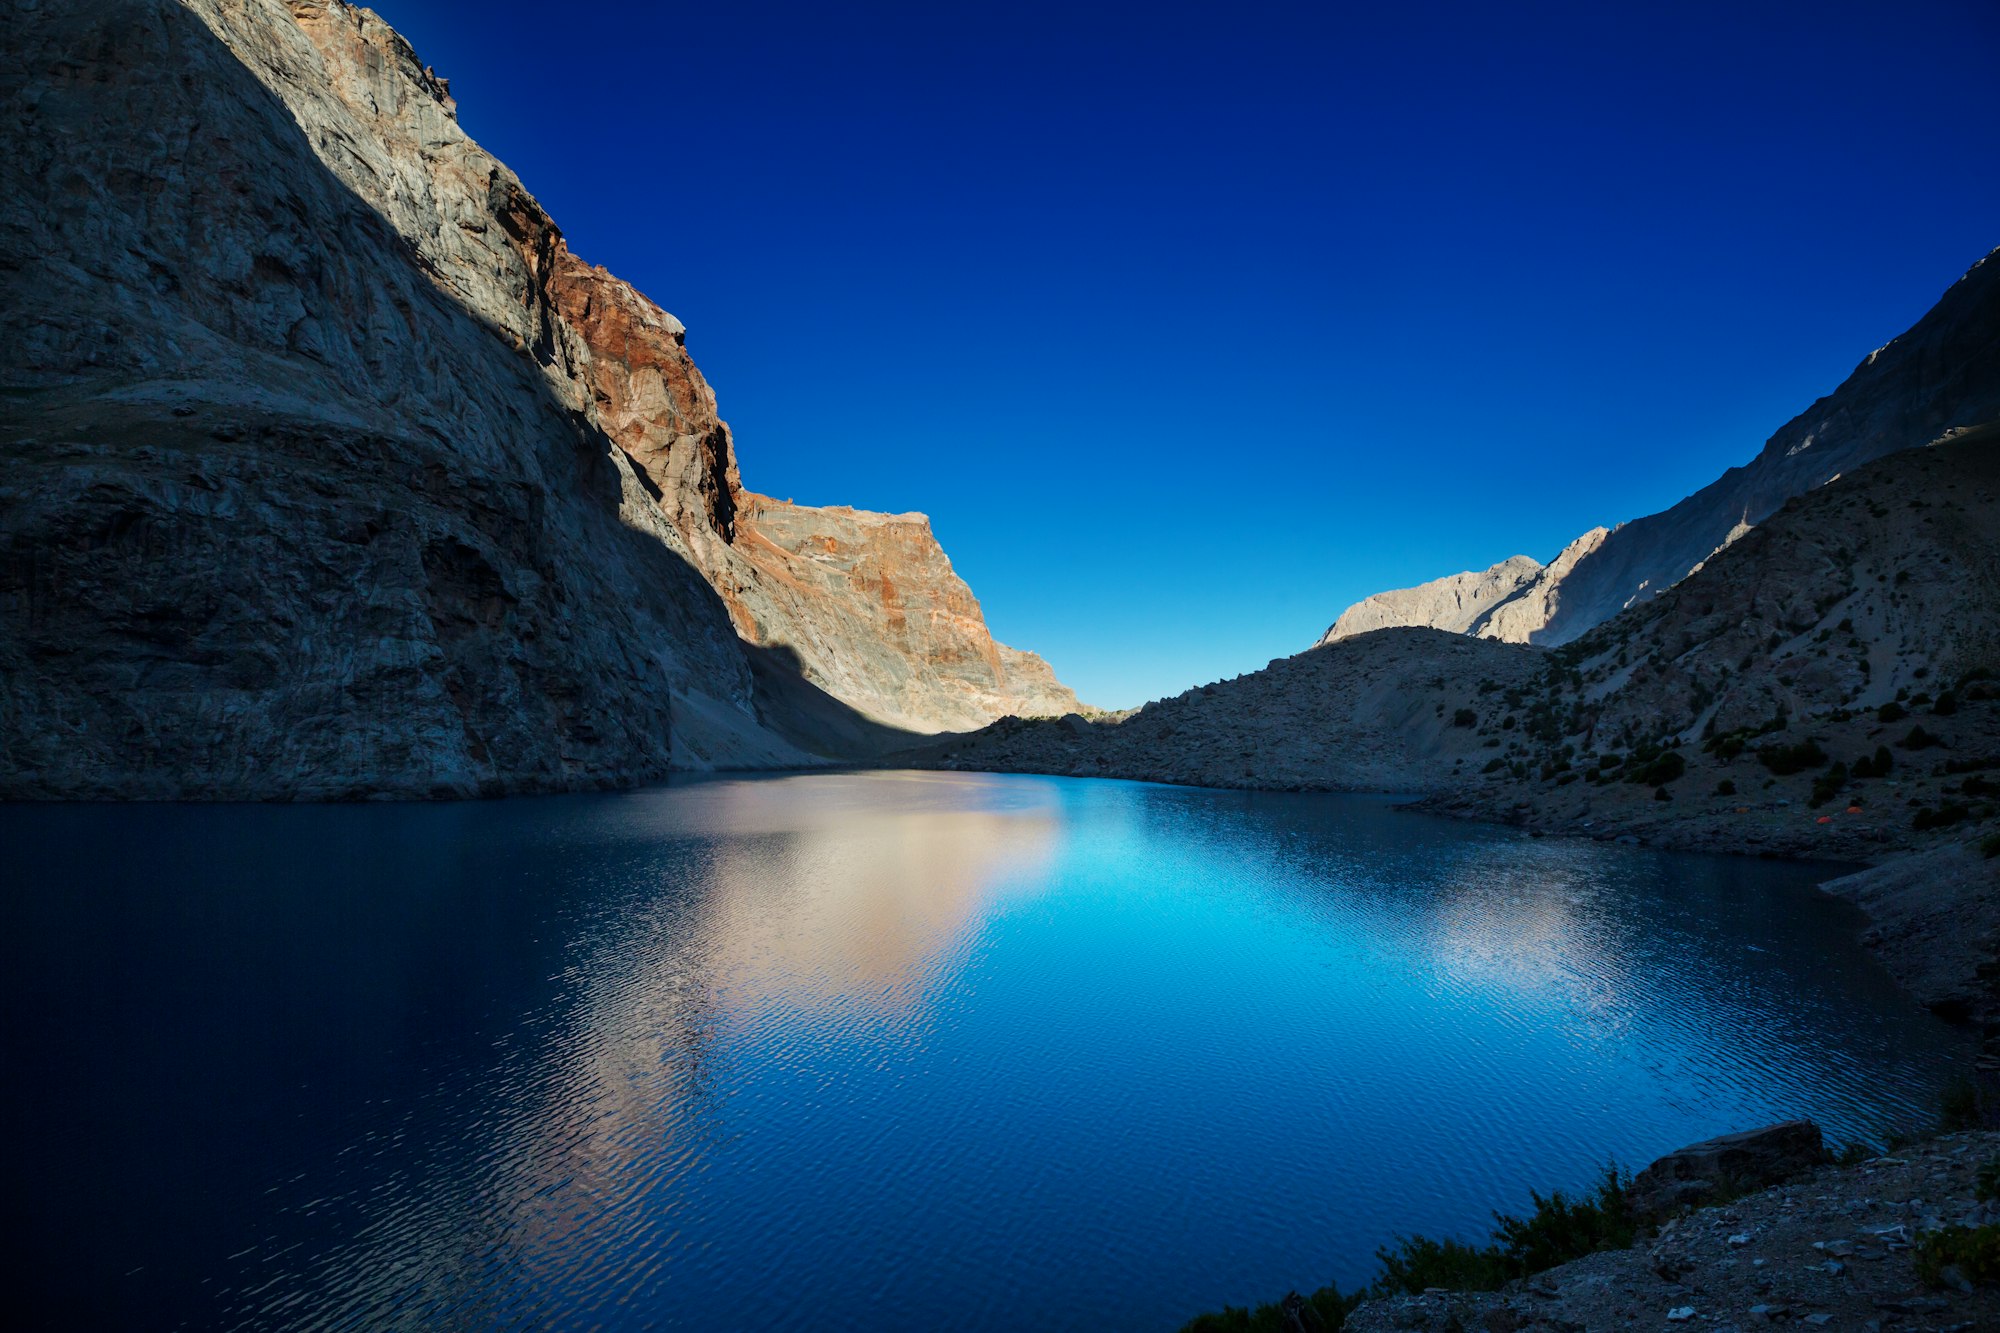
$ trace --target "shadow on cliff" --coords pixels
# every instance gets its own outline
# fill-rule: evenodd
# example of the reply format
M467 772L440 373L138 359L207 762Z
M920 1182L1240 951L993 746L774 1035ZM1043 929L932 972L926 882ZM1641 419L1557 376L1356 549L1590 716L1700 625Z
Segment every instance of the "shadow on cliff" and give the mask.
M253 444L216 453L213 465L285 523L297 516L295 496L270 482L253 455L267 446L330 494L411 486L402 527L379 535L410 548L407 578L435 628L438 652L420 665L464 716L468 751L491 779L478 790L543 790L663 777L671 696L683 690L754 711L741 730L744 766L766 767L783 746L758 744L757 731L824 760L861 763L924 738L877 722L810 681L796 652L742 642L720 597L689 558L623 518L628 472L649 481L595 422L566 402L544 372L561 360L556 309L533 250L560 233L540 210L514 239L529 267L527 340L481 314L381 212L322 162L290 107L199 16L178 5L51 6L20 41L123 32L106 56L102 93L130 111L184 114L196 126L216 96L236 103L224 129L159 158L147 189L179 193L166 209L199 220L208 202L185 179L234 165L242 194L314 244L292 265L260 263L251 283L289 288L309 317L337 329L334 345L261 336L239 313L258 297L133 203L126 185L98 190L113 223L185 271L158 279L153 336L115 365L68 347L9 362L24 376L60 379L93 396L141 380L177 379L186 393L172 404L127 400L116 443L125 471L140 472L139 451L123 448L167 428L186 432L209 383L256 383L330 408L297 414L278 432L257 428ZM302 645L264 619L250 646L280 665L262 688L275 716L315 712L321 730L288 738L301 767L335 764L350 727L364 721L415 734L421 725L402 696L339 699L337 718L303 690ZM397 309L424 355L445 358L454 389L377 364L366 312ZM476 723L506 708L517 734L540 727L564 766L529 770ZM210 78L165 91L131 75L163 51ZM209 335L213 364L175 364L159 354L184 323ZM271 572L311 576L309 534L281 547L301 566ZM110 728L97 739L115 771L128 743ZM495 441L479 431L531 406L518 428ZM14 290L31 307L63 290L31 285ZM255 214L223 211L209 219L225 234ZM573 624L604 642L565 652ZM456 532L427 531L424 512L449 514ZM395 781L374 794L426 794L423 784ZM430 547L463 557L437 575ZM107 294L130 281L112 271L93 281ZM275 794L205 790L184 772L183 794ZM335 581L326 590L353 603L361 589ZM290 412L274 390L261 403L272 416ZM155 650L176 668L195 648ZM211 401L226 414L244 412L224 391ZM576 597L602 604L602 614L577 615ZM711 761L729 767L727 735ZM242 755L254 770L272 756ZM571 749L596 757L572 766ZM501 577L510 566L534 578Z
M738 643L751 669L760 718L785 739L807 752L844 762L864 764L933 740L929 735L896 728L867 717L809 680L797 651L788 645L755 645L739 638Z

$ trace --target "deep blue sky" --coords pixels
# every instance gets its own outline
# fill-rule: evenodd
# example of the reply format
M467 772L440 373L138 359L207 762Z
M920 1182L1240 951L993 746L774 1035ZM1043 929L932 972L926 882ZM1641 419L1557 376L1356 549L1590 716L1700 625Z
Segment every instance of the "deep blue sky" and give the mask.
M735 432L747 485L804 502L925 511L1003 641L1040 651L1092 703L1130 705L1302 650L1354 598L1523 553L1546 560L1582 529L1663 508L1734 463L1916 317L2000 236L1992 73L2000 64L2000 7L1989 0L1888 5L1434 6L640 5L380 0L380 9L453 84L463 123L548 206L580 254L626 277L678 316Z

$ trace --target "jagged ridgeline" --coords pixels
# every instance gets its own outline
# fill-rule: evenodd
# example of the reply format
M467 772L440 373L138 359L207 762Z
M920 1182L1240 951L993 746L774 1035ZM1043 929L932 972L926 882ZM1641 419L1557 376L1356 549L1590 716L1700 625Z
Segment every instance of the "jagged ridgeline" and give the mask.
M786 765L869 755L922 734L1077 706L1040 658L997 644L922 517L790 505L744 490L730 433L672 315L578 256L519 180L461 131L449 87L370 11L316 0L43 0L0 21L0 92L11 111L0 167L0 284L11 320L0 358L0 681L0 796L244 797L483 793L625 784L681 767Z
M1953 438L2000 420L2000 263L1991 255L1977 263L1908 331L1867 356L1845 381L1777 431L1754 458L1665 511L1608 529L1594 528L1575 539L1545 567L1526 555L1483 569L1367 597L1342 613L1320 641L1324 644L1390 626L1426 626L1510 642L1555 646L1571 642L1625 609L1663 593L1778 510L1785 502L1891 453Z

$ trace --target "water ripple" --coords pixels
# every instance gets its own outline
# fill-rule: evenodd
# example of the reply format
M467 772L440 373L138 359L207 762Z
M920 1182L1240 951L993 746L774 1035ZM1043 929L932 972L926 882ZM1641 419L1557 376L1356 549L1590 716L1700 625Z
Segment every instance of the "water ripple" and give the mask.
M902 774L714 781L621 795L445 807L0 810L28 892L10 906L10 1011L43 1019L16 1062L44 1156L15 1191L49 1220L29 1250L43 1295L86 1324L305 1329L1171 1326L1192 1311L1369 1272L1373 1247L1402 1230L1479 1234L1492 1208L1725 1129L1810 1114L1836 1139L1875 1139L1918 1120L1967 1044L1902 998L1854 944L1852 912L1811 892L1809 869L1543 840L1396 813L1379 799L1186 791L1121 782Z

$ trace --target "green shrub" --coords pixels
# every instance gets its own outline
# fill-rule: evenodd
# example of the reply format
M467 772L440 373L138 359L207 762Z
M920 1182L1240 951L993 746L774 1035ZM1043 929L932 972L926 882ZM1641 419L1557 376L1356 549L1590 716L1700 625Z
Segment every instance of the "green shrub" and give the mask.
M1927 731L1919 724L1914 726L1904 739L1896 743L1899 748L1917 750L1944 745L1943 739Z
M1452 1239L1438 1241L1422 1235L1399 1238L1395 1247L1379 1249L1376 1255L1382 1272L1371 1289L1373 1295L1420 1294L1427 1288L1436 1287L1457 1290L1496 1290L1512 1278L1500 1258L1497 1246L1477 1247Z
M1254 1309L1226 1306L1220 1311L1201 1314L1181 1327L1180 1333L1284 1333L1291 1327L1280 1302L1260 1305ZM1361 1300L1361 1295L1343 1296L1335 1286L1329 1285L1312 1293L1304 1302L1318 1314L1329 1333L1343 1327L1347 1315Z
M1978 1169L1976 1181L1975 1194L1976 1199L1982 1202L2000 1200L2000 1157L1989 1160Z
M1879 746L1872 756L1865 755L1857 758L1849 768L1854 779L1886 778L1893 772L1894 764L1893 755L1886 746Z
M1958 1075L1948 1082L1940 1096L1939 1128L1946 1133L1978 1128L1983 1120L1983 1100L1977 1087L1970 1079Z
M1480 1248L1455 1240L1438 1241L1421 1235L1399 1238L1397 1244L1377 1251L1382 1273L1370 1289L1373 1295L1420 1294L1427 1286L1466 1290L1493 1290L1514 1279L1525 1277L1598 1251L1630 1247L1639 1230L1629 1205L1630 1178L1613 1165L1591 1193L1575 1200L1558 1191L1546 1197L1531 1192L1535 1210L1526 1218L1496 1213L1492 1243Z
M1646 762L1634 765L1625 773L1625 780L1635 784L1662 787L1682 776L1686 769L1686 761L1677 750L1666 750Z
M1915 1245L1915 1265L1918 1276L1929 1286L1953 1285L1945 1270L1956 1269L1956 1275L1975 1286L2000 1285L2000 1223L1974 1228L1953 1225L1924 1234Z
M1762 747L1758 752L1759 759L1770 772L1780 776L1792 774L1819 767L1827 763L1827 757L1815 741L1808 739L1792 745L1773 745Z
M1948 716L1956 713L1958 709L1958 702L1956 698L1950 691L1939 694L1931 710L1935 715Z
M1808 804L1815 809L1822 806L1839 794L1849 783L1849 771L1844 764L1836 763L1815 779Z
M1900 703L1892 701L1883 704L1877 711L1877 720L1883 723L1892 723L1900 720L1908 715L1907 710Z
M1933 810L1927 807L1919 807L1913 816L1911 828L1915 831L1948 828L1970 817L1970 809L1962 803L1948 802Z
M1723 779L1716 784L1715 794L1721 796L1732 796L1736 794L1736 787L1732 779Z

